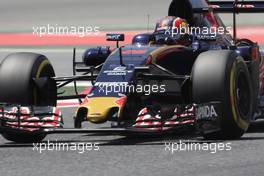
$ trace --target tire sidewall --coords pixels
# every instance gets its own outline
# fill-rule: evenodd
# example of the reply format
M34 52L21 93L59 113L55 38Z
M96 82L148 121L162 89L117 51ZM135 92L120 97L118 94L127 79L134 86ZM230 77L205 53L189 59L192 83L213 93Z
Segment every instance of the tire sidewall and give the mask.
M234 134L236 136L238 136L247 131L248 127L249 127L250 119L253 114L253 110L252 106L253 102L252 85L248 69L244 62L242 57L236 56L231 56L231 58L236 58L234 59L229 59L227 63L226 76L225 95L223 98L223 116L221 120L221 125L224 130L222 131L237 131L238 135ZM246 78L247 83L249 91L250 96L248 98L249 104L252 105L248 107L248 113L245 115L239 112L238 101L236 97L236 87L238 83L238 78L239 74L243 74Z
M221 102L222 108L221 116L219 118L219 128L211 131L206 131L206 129L200 129L206 138L214 139L218 138L219 139L232 139L241 137L247 129L249 125L249 121L253 113L253 90L249 72L247 66L244 61L242 57L238 56L234 51L226 50L218 50L216 51L208 51L203 53L199 55L194 64L191 76L192 86L192 94L193 102L197 104L202 104L212 102ZM250 107L247 114L243 116L239 111L237 103L236 89L238 76L240 72L244 74L246 78L246 85L248 85L249 96L247 100Z

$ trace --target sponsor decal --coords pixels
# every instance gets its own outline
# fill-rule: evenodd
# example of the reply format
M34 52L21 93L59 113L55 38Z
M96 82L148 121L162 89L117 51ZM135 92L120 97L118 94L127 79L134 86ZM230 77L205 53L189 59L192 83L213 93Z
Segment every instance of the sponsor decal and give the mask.
M252 4L237 4L237 7L240 8L253 8L256 7Z
M196 112L196 119L198 120L202 119L206 120L210 120L214 118L217 118L218 116L217 111L216 113L216 108L212 105L205 105L207 106L203 106L197 107Z
M106 37L107 41L124 41L124 34L107 34Z
M146 50L126 50L122 51L123 56L124 55L126 55L133 54L131 55L135 54L139 54L138 55L147 53L146 52Z
M98 87L103 86L125 86L129 83L127 82L97 82L96 81L95 86L100 86Z
M197 40L206 40L215 41L216 40L216 36L212 35L206 35L200 34L196 36Z
M119 67L116 67L112 70L106 70L102 72L109 76L114 76L112 75L118 76L122 75L121 76L127 75L127 73L131 73L134 71L132 70L127 70L126 67L122 66L117 66Z
M126 67L122 66L118 67L117 67L112 70L116 71L125 71L126 69Z

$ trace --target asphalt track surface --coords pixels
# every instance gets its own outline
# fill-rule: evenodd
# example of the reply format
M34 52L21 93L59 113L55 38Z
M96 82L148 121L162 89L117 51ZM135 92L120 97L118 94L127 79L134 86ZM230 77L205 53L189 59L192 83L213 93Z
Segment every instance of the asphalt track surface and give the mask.
M220 175L218 176L226 175L230 176L253 175L263 176L264 154L263 148L264 144L264 125L260 123L252 128L250 132L244 135L240 140L228 141L204 141L200 136L190 135L176 135L146 138L137 136L127 137L115 135L106 135L102 136L98 135L71 134L63 135L49 135L44 142L63 143L69 144L74 143L80 144L85 143L99 143L99 151L86 151L82 154L77 151L40 151L33 150L33 144L18 144L10 142L0 137L0 176L35 175L90 175L94 176L111 175L151 175L155 176L166 175L199 175L203 176ZM1 31L15 32L20 31L30 32L32 25L46 24L47 23L72 25L81 25L85 24L100 25L104 28L110 28L121 27L125 29L130 28L145 28L146 22L146 14L151 14L151 23L162 16L167 12L167 5L171 1L137 0L133 1L125 0L84 1L78 0L74 1L64 0L60 0L55 2L51 0L43 1L30 0L26 1L19 1L9 0L0 2L0 7L1 13L0 17ZM36 49L34 48L4 48L0 49L0 60L5 57L8 53L16 51L31 51L45 54L51 61L54 66L57 75L62 76L71 74L71 63L72 51L67 48L41 48ZM178 144L182 143L208 144L215 143L231 143L231 151L217 151L215 154L210 151L171 151L165 150L165 143L173 143ZM62 110L64 115L65 127L73 127L72 117L76 108L66 108ZM247 24L254 24L258 21L264 23L263 18L259 17L254 20L247 19ZM84 127L97 127L94 125L85 123ZM83 49L77 50L77 56L80 57ZM129 21L132 26L125 25ZM121 8L128 5L129 3L129 8ZM109 124L103 124L102 126L109 126ZM104 6L102 10L96 10ZM147 8L150 10L142 11ZM166 6L163 2L167 2Z

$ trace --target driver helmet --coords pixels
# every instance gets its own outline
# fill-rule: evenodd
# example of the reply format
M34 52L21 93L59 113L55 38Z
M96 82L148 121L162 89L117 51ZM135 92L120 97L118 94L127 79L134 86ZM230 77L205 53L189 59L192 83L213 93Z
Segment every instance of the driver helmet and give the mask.
M185 42L184 36L188 35L189 25L186 20L179 17L171 16L167 16L157 21L155 29L154 34L156 41L157 42L161 44L181 44Z

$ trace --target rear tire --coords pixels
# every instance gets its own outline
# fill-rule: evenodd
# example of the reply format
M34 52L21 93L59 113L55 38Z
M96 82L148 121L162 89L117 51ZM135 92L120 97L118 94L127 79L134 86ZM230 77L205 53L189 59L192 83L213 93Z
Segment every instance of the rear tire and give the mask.
M57 92L54 92L54 86L51 91L47 89L44 93L39 90L35 83L33 79L36 78L46 77L47 78L54 77L55 75L53 68L47 58L43 55L32 53L14 53L9 55L1 62L0 69L0 102L29 106L33 105L40 106L48 106L46 105L55 106L56 104L56 96ZM12 133L3 133L2 135L5 139L16 142L38 142L44 139L46 135L44 134L22 134Z
M249 122L253 113L253 93L252 84L247 66L246 65L242 58L232 51L226 50L219 51L210 51L200 54L194 64L191 79L192 77L192 92L193 102L199 104L215 101L220 101L222 104L222 115L219 120L220 120L219 131L207 131L204 129L199 129L203 132L203 136L207 139L235 139L240 138L249 127Z

